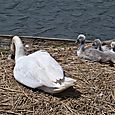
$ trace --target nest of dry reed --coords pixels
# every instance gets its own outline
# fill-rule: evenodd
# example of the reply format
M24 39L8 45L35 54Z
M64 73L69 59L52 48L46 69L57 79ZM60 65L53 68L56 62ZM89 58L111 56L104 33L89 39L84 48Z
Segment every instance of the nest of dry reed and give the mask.
M1 40L0 47L0 115L114 115L115 113L115 67L110 67L110 66L106 64L94 63L82 60L81 60L76 56L76 52L75 51L77 48L76 44L62 41L50 41L46 40L30 39L25 39L23 40L24 44L28 44L29 48L26 49L27 53L31 53L40 49L45 50L46 50L60 63L64 70L66 75L77 80L74 86L59 94L54 95L48 94L42 91L38 90L34 91L20 84L14 79L13 74L14 61L10 60L7 59L8 56L10 52L9 47L11 39L0 39Z

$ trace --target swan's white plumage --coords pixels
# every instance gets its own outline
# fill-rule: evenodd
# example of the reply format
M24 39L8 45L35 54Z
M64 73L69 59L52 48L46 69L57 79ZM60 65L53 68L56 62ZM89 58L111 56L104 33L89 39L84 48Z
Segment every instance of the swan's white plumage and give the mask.
M41 50L36 52L29 55L28 56L24 55L24 51L22 50L23 48L21 44L23 44L20 42L19 44L20 39L17 35L16 37L13 38L13 45L14 43L16 48L15 55L16 55L15 60L14 74L14 78L19 82L31 88L39 88L47 92L52 93L56 93L60 92L73 85L76 80L64 76L63 70L62 68L56 60L52 57L51 56L48 52ZM18 44L17 42L18 40ZM21 53L22 51L22 55ZM19 58L18 56L19 54Z
M52 58L48 52L44 51L38 51L36 52L31 54L27 56L24 56L20 58L17 61L16 59L16 64L14 70L14 75L16 80L30 87L34 88L44 85L48 87L57 87L60 85L55 83L56 82L61 79L63 79L64 75L63 74L63 70L61 66Z

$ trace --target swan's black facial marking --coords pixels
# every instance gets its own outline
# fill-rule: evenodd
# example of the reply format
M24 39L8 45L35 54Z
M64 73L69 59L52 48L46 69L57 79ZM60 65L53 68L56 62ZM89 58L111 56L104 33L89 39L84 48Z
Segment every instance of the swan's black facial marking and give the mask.
M13 59L15 59L15 55L13 54L11 54L11 59L15 60Z

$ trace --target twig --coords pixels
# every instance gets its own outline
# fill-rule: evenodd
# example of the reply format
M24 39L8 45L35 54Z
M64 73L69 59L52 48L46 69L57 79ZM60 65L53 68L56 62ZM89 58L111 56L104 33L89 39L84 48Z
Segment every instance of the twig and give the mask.
M66 107L72 114L73 112L70 107L65 104Z
M1 51L1 55L3 59L3 53Z
M113 88L111 92L112 97L115 102L115 88Z
M12 111L0 110L0 112L6 113L10 114L19 115L19 114ZM21 115L21 114L20 113L20 115Z
M62 103L66 109L67 108L73 115L74 113L68 105L63 103L62 101Z
M7 90L13 92L18 92L23 93L21 91L12 89L0 87L0 89Z
M26 112L33 113L33 111L27 110L14 110L17 112Z
M33 107L33 115L34 115L35 111L34 106Z

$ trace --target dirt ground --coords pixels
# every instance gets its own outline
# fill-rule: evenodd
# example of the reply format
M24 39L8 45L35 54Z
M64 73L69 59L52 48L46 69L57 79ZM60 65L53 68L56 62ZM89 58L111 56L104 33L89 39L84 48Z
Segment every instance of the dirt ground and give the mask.
M33 90L26 87L16 81L13 76L14 61L13 60L9 60L7 59L10 52L9 48L11 41L11 39L0 39L0 115L115 115L115 67L111 67L107 64L94 63L92 62L82 60L77 57L76 54L77 45L73 42L57 41L42 40L34 39L23 39L24 45L29 45L29 46L26 50L27 54L28 54L41 49L46 50L60 63L64 70L66 75L71 77L72 78L76 79L76 82L74 86L59 94L51 95L39 90Z

